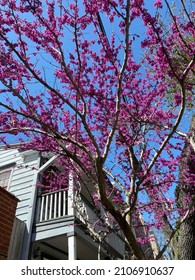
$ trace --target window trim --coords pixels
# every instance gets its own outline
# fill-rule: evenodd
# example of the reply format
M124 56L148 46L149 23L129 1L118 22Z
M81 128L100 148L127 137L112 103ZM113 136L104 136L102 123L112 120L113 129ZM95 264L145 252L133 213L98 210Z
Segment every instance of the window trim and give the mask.
M10 172L8 180L7 186L1 186L0 184L0 187L4 188L5 190L9 191L11 180L13 172L13 168L15 165L15 163L14 163L0 167L0 175L7 172ZM1 179L0 181L1 183Z

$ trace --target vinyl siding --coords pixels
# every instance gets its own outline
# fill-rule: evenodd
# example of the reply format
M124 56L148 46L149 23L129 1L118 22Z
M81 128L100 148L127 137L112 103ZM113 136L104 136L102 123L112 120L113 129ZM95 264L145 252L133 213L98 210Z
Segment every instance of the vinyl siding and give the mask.
M19 200L16 212L16 217L21 220L25 222L27 221L29 212L29 208L31 203L32 194L34 190L35 186L35 171L37 168L39 155L37 151L32 151L26 155L21 153L16 149L12 149L6 150L0 149L0 168L8 166L12 164L16 164L12 169L11 177L10 179L8 191L14 194Z
M22 163L22 159L18 151L19 150L14 149L8 150L4 150L0 149L0 168L10 164L14 164L15 163L20 164Z

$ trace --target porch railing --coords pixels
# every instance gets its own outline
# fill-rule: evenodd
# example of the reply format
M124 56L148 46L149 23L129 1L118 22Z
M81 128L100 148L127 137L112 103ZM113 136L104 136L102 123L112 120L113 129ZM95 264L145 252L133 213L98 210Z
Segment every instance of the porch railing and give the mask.
M37 222L41 222L46 221L53 219L59 218L68 215L68 192L65 190L58 190L56 191L50 192L42 194L41 195L39 198L39 213L37 218Z

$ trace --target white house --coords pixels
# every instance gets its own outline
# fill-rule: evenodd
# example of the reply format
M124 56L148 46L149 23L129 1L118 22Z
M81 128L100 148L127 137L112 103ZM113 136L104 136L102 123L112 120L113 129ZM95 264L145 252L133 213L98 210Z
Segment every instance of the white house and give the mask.
M104 245L100 244L91 237L84 222L83 218L75 205L74 197L75 193L74 187L74 175L68 174L69 178L69 185L67 190L61 189L43 193L41 189L37 187L37 181L41 173L51 167L57 157L44 153L38 152L33 150L25 151L20 151L20 146L7 149L0 147L0 186L5 188L19 199L18 205L16 211L16 220L13 229L9 253L9 259L59 259L80 260L109 259L112 255L116 259L122 259L124 255L124 242L120 234L114 232L108 234L105 238ZM98 217L88 196L81 192L78 202L80 208L82 208L91 224L98 223Z

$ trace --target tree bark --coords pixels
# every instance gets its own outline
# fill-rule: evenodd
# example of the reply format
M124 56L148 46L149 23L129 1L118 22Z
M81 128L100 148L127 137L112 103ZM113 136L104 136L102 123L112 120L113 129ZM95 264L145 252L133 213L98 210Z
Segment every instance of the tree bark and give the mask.
M195 206L195 200L194 202L195 194L195 184L190 184L186 183L184 178L187 172L190 177L190 174L195 174L195 154L194 150L189 141L187 140L182 153L182 157L180 165L179 175L179 179L180 183L176 190L176 198L178 207L182 209L188 208L190 211L190 213L186 220L183 222L179 230L177 238L178 238L178 245L175 251L176 253L176 258L182 260L195 260ZM195 132L195 115L191 119L190 135L193 135ZM186 204L185 197L189 196L190 198Z
M195 216L193 213L193 215L186 219L186 220L181 226L181 227L179 231L178 246L177 258L181 260L195 260Z

